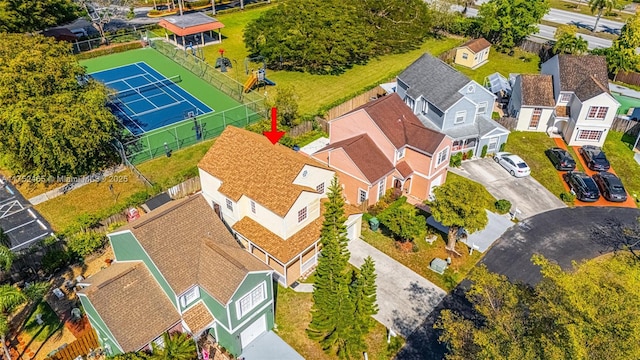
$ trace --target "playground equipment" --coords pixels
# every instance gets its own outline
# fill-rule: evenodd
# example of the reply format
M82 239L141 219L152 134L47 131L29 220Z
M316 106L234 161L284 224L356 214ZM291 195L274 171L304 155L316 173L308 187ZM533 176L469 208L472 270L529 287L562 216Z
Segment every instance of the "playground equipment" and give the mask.
M224 49L220 48L218 51L220 54L219 58L216 59L215 68L220 68L221 73L222 72L227 72L227 67L231 68L232 66L230 59L223 56L225 51Z
M244 93L251 91L254 87L269 86L274 86L277 84L266 77L266 63L263 56L259 56L257 57L251 57L245 59L245 71L249 78L245 81L244 86ZM249 65L250 62L262 62L262 67L257 70L250 70Z

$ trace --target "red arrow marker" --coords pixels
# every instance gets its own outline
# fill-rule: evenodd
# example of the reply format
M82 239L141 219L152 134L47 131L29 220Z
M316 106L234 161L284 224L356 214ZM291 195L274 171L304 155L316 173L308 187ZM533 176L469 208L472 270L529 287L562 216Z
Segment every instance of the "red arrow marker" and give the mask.
M271 131L267 131L263 132L263 136L264 135L275 145L281 138L285 133L284 131L277 131L277 110L274 106L271 109Z

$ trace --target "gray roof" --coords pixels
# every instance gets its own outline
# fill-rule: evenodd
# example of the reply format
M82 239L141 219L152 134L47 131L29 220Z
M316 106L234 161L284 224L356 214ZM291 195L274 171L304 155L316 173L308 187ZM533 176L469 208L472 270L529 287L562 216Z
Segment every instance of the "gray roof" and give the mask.
M497 128L501 130L505 133L509 133L509 130L508 130L498 123L483 116L477 116L475 122L472 124L455 126L442 132L449 136L455 140L473 137L481 137L487 134ZM437 129L437 125L436 125L423 115L418 115L419 118L427 128Z
M170 16L163 18L167 21L183 29L195 26L217 22L218 20L200 12L195 12L193 13L186 14L179 16Z
M401 73L398 78L408 86L407 94L414 99L422 96L439 109L445 111L463 97L458 91L471 81L470 79L439 59L425 53Z

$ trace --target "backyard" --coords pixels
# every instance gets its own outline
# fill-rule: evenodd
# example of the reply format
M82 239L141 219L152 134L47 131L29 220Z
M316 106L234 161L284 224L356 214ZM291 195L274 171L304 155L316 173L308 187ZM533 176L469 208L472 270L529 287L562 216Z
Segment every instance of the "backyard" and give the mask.
M539 73L540 58L536 55L531 53L525 52L519 49L515 49L514 55L512 56L491 49L489 55L489 61L485 64L476 69L472 69L455 64L454 68L466 75L480 84L483 85L486 77L491 74L498 72L507 78L510 73L523 74L535 74Z
M621 132L609 131L603 148L609 161L622 181L628 193L635 198L640 194L640 165L634 158L634 151L631 149L634 144L636 139L627 136Z

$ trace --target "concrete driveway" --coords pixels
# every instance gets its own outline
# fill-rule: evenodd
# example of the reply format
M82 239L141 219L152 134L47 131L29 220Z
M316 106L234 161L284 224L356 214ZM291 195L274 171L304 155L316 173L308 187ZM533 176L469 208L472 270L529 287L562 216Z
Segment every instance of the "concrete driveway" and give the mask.
M491 158L481 159L463 162L462 167L458 168L451 168L450 171L480 183L497 199L506 199L510 201L513 207L517 208L521 213L517 215L520 220L550 210L567 207L559 198L558 198L530 176L522 178L516 178L510 175L503 167L498 164Z
M355 266L360 267L367 256L371 256L375 262L377 293L377 300L379 311L374 317L379 322L406 338L416 329L441 301L446 292L395 260L360 239L349 241L348 248L351 254L350 263Z

